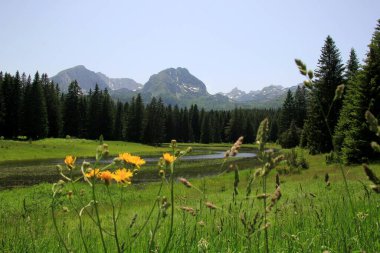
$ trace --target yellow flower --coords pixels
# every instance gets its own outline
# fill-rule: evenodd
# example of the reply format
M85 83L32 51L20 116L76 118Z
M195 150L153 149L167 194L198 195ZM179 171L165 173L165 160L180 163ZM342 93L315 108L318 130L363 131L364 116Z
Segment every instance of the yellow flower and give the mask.
M96 176L99 177L99 169L89 169L91 170L87 173L85 173L85 175L87 178L91 178Z
M134 165L138 168L140 168L140 166L145 164L146 162L138 156L133 156L129 153L122 153L124 154L119 154L119 158L127 163L133 164Z
M121 183L126 183L130 184L131 179L133 176L133 172L130 170L126 170L124 167L123 169L119 169L115 171L113 177L116 182Z
M113 174L110 171L106 170L107 171L100 172L98 177L102 180L105 181L106 184L108 185L113 178Z
M76 162L76 157L72 156L66 156L64 161L66 165L70 168L73 168L74 166L75 160Z
M163 157L165 161L165 162L169 164L174 162L176 159L176 158L168 153L164 153L163 156Z

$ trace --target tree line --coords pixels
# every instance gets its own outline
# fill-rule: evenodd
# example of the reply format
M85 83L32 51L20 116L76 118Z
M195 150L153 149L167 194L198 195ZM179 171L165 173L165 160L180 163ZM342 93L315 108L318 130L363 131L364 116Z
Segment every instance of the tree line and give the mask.
M189 107L179 108L178 106L164 105L161 98L153 98L146 105L139 94L126 104L112 99L106 89L100 90L97 85L85 95L76 81L70 83L67 93L63 93L59 90L59 86L50 80L46 74L41 75L37 72L33 79L29 76L18 72L14 75L0 72L0 136L10 139L16 139L21 137L34 140L49 137L71 137L97 139L100 135L109 140L120 140L153 144L158 144L175 139L182 142L198 142L205 143L232 142L242 135L246 136L246 142L253 142L259 123L266 117L270 117L272 124L270 140L276 141L278 130L277 124L278 110L270 109L245 109L237 108L231 111L208 111L195 105Z
M279 142L284 147L293 147L298 145L308 148L312 154L329 152L340 153L347 163L353 163L362 162L377 156L371 147L371 141L379 140L379 136L370 131L365 119L365 111L370 110L378 120L380 116L380 19L369 44L364 64L360 64L354 49L350 51L349 59L345 66L342 62L339 50L330 36L326 38L315 72L313 92L307 92L304 88L302 92L306 94L306 100L299 99L300 89L294 95L289 91L280 113L279 119L280 129ZM344 83L344 91L341 99L337 99L337 87Z

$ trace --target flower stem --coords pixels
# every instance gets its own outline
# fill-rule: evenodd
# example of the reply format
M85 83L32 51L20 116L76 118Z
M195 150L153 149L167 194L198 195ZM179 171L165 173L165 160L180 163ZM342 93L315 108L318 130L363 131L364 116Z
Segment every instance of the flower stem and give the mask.
M112 197L109 190L109 186L106 186L107 191L112 207L112 215L114 231L114 235L116 246L117 244L118 253L120 253L122 252L120 248L120 244L118 239L117 226L115 211L115 207L114 203L112 199Z
M95 180L93 180L92 188L92 192L94 203L95 211L97 219L97 226L98 226L101 239L104 252L107 252L107 250L104 239L103 232L101 225L100 217L99 215L98 204L96 200L95 187Z

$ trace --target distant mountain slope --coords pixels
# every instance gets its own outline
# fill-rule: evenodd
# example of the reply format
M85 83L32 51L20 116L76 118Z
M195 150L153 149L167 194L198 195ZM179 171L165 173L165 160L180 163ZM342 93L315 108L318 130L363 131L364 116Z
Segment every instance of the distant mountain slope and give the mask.
M130 78L110 78L104 74L100 72L96 73L106 82L108 86L111 90L126 89L133 91L136 91L142 89L143 85Z
M66 92L69 85L72 81L76 80L82 89L87 93L90 89L94 89L96 84L102 89L107 88L111 90L114 90L123 88L131 90L139 90L143 86L132 79L128 78L110 78L104 74L100 72L96 73L87 69L84 65L79 65L72 68L67 69L60 72L56 75L50 79L59 85L62 91Z
M183 98L196 98L202 96L208 96L207 88L204 83L190 73L187 69L183 68L170 68L162 71L157 74L152 75L149 80L144 86L142 90L143 93L149 93L153 96L170 97L178 99Z
M102 78L96 73L92 71L87 69L83 65L79 65L72 68L67 69L60 72L56 75L50 78L54 82L59 84L60 89L64 92L66 92L70 83L75 80L77 81L81 88L85 91L89 91L90 89L94 89L95 85L98 84L99 88L103 89L108 87L108 85L103 78Z

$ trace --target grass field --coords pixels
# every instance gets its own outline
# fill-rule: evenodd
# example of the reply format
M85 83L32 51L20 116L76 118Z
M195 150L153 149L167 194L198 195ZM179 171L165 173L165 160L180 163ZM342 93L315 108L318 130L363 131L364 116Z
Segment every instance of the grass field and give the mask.
M299 174L280 176L282 197L274 206L272 211L267 213L269 226L265 228L259 218L263 215L263 200L256 198L262 191L262 180L254 180L249 194L249 178L257 164L250 160L239 165L240 170L237 195L233 188L237 176L232 172L198 178L193 170L212 167L219 170L222 160L198 162L180 162L175 169L175 177L182 176L186 171L189 180L195 187L187 188L176 180L174 186L174 232L167 250L171 252L264 252L264 229L268 231L270 252L368 252L380 252L380 196L376 194L368 187L369 183L360 165L345 167L349 190L353 203L352 210L338 165L326 165L324 155L310 156L305 150L304 155L311 167ZM30 187L0 191L0 225L0 252L65 252L56 235L51 216L52 184L41 184ZM170 184L164 180L161 194L157 195L161 182L133 184L126 188L122 188L115 184L109 186L111 199L115 203L123 203L118 221L118 236L124 252L162 252L167 241L170 228L170 215L164 217L162 197L170 195ZM84 245L78 228L79 222L77 212L91 200L91 187L83 182L74 185L66 184L61 196L57 199L56 208L57 223L64 241L73 252L100 252L104 252L97 227L91 217L95 216L94 206L87 208L82 217ZM107 193L107 187L102 183L97 183L95 192L98 198L100 217L104 232L104 238L108 252L117 252L112 223L112 206ZM273 193L275 189L275 170L268 177L268 193ZM139 236L135 237L140 231L153 206L155 206L151 217ZM196 215L183 211L180 207L193 207L196 211ZM370 166L376 174L380 174L380 162ZM326 171L330 177L330 186L326 186L324 179ZM217 207L211 210L204 205L208 200ZM155 174L159 180L157 169L153 166L145 169L157 172ZM74 190L72 199L66 196L68 190Z
M0 140L0 161L1 163L13 161L44 159L49 159L56 158L60 159L70 154L80 157L93 157L98 144L99 146L99 141L80 139L68 139L51 138L30 142L24 141ZM149 155L160 154L163 152L168 151L168 148L156 147L135 143L116 141L105 141L110 147L110 155L116 155L123 152L136 153L140 155Z

